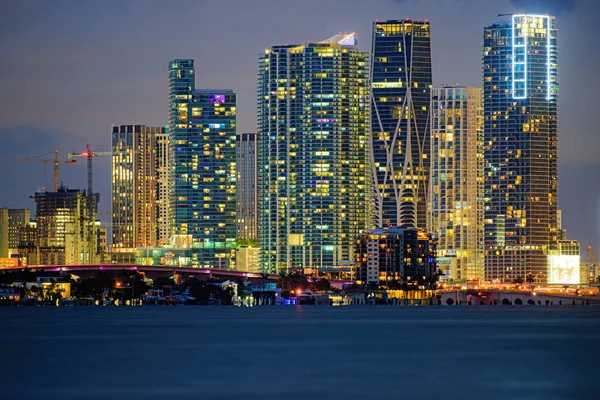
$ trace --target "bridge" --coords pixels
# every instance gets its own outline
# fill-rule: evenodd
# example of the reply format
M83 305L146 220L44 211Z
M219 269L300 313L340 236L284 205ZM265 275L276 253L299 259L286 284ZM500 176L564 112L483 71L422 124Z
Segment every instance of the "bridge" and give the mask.
M253 272L245 272L222 269L215 269L199 268L180 266L165 266L149 265L127 264L80 264L76 265L34 265L4 268L0 269L0 273L6 271L18 271L23 270L55 272L60 272L69 273L80 276L90 276L99 271L134 271L143 273L149 277L154 278L162 276L170 276L174 274L178 274L184 276L194 276L200 279L218 278L229 279L263 279L262 274ZM267 274L263 278L267 280L276 280L280 278L278 274Z

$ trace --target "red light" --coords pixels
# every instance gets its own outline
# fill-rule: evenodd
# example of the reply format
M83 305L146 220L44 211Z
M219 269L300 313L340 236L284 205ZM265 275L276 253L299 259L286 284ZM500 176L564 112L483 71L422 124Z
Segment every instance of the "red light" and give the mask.
M482 292L478 292L478 296L481 296L482 294Z

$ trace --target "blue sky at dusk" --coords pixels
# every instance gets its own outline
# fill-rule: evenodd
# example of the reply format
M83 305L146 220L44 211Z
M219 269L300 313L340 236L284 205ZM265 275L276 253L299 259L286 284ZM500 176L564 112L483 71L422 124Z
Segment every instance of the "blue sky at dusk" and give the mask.
M196 63L196 88L230 88L238 93L238 132L256 131L256 80L258 54L273 45L322 40L342 31L357 32L361 50L370 51L372 21L403 18L428 19L431 23L434 85L459 84L481 87L482 27L493 22L500 13L526 12L555 14L559 33L559 152L560 156L559 199L568 236L600 251L600 165L599 88L600 45L593 33L600 13L600 1L587 0L223 0L218 2L205 0L123 0L119 1L63 0L5 0L0 3L0 163L1 178L0 207L34 207L30 197L35 191L52 185L52 166L33 163L12 163L12 157L29 157L58 150L65 155L71 151L83 151L87 142L97 151L109 151L111 124L167 125L167 69L169 60L176 58L194 58ZM110 212L110 158L95 159L95 186L101 195L100 211ZM85 162L61 167L61 180L70 188L84 188L86 184ZM108 220L108 214L101 214L102 220Z

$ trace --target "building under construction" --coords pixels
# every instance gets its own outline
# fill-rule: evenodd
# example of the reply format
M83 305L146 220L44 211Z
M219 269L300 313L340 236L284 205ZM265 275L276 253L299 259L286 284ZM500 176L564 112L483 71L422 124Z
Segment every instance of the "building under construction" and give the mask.
M85 190L71 189L62 186L55 192L38 192L32 197L36 204L36 217L39 254L39 263L45 265L90 264L96 262L97 245L95 221L98 197L94 194L88 196Z

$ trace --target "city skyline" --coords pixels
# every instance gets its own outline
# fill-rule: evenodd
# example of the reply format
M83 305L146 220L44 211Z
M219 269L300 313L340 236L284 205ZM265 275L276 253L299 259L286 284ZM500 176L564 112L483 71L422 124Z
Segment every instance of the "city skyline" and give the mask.
M102 96L81 107L57 109L67 96L57 96L56 104L49 104L27 119L28 124L23 124L19 111L10 103L4 108L1 129L3 145L2 164L12 175L18 177L23 170L31 180L31 185L14 185L9 177L7 183L15 189L3 196L1 205L7 207L34 207L27 199L37 188L38 184L50 187L50 167L45 170L39 165L12 164L9 159L14 156L30 156L43 151L53 151L55 146L64 154L73 150L82 150L85 143L107 144L102 150L107 150L110 136L103 135L110 123L137 123L165 126L166 116L164 79L150 79L143 71L154 71L157 66L142 62L143 67L136 66L136 70L148 80L139 86L126 85L127 93L121 90L126 106L109 118L97 102ZM562 105L559 119L560 129L560 176L559 207L563 210L564 222L569 237L581 241L584 248L588 243L596 247L599 243L598 223L599 185L593 182L593 170L598 167L594 152L598 147L596 135L583 136L583 132L595 132L592 119L581 112L587 107L591 110L596 101L583 91L579 100L570 98L568 94L582 87L572 81L579 75L589 78L585 85L593 84L594 77L585 74L590 65L582 65L576 70L571 46L565 46L565 42L573 43L578 29L572 22L588 16L594 8L593 2L573 2L574 8L546 11L557 14L557 24L560 30L559 53L561 90L560 101ZM358 10L365 10L361 2L350 2L355 9L353 14L343 14L329 24L341 27L334 30L357 31L362 39L361 51L369 51L368 41L370 24L377 18L388 19L411 17L415 19L428 17L432 24L433 77L435 86L442 83L454 83L453 75L460 83L481 87L480 59L481 28L495 19L497 13L515 11L540 12L540 9L526 9L523 1L515 2L516 8L509 2L482 3L482 11L469 15L461 2L390 1L377 3L368 14L358 15ZM223 75L217 73L214 66L204 64L207 68L198 68L197 85L203 87L229 87L240 93L238 100L239 131L254 131L253 111L255 107L252 96L255 84L252 79L244 85L227 84ZM254 77L256 72L255 56L274 43L283 42L289 38L291 43L308 39L319 40L317 32L327 31L323 37L328 37L332 26L313 31L293 25L282 35L273 30L268 31L268 43L260 30L258 37L263 46L243 46L241 65L245 76ZM463 12L462 21L479 29L468 29L469 40L455 40L449 51L458 55L449 59L460 65L454 70L436 63L441 57L445 39L444 31L448 30L438 10L427 3L436 3L442 7L453 8L444 4L451 3ZM100 211L110 209L109 193L109 166L99 161L95 179L101 195ZM82 165L61 168L61 178L68 187L85 187L85 170ZM137 89L150 90L161 107L139 105L128 100L128 95L138 97ZM79 94L84 87L75 87L80 74L86 75L95 70L77 69L65 89L66 93ZM25 63L15 74L7 75L8 67L3 65L1 77L10 76L17 84L19 74L36 67ZM23 138L34 134L34 142L19 146L18 141L5 135L17 133ZM43 85L29 101L34 108L47 95ZM169 58L159 60L157 68L164 67L166 60L182 55L179 49L171 49ZM91 116L88 128L86 114L97 109L99 115L105 115L102 127L96 115ZM230 62L223 69L234 81ZM124 77L118 73L111 76L116 84ZM14 93L11 84L2 81L8 88L8 96ZM41 126L36 121L41 115L47 122ZM45 114L50 111L55 112L57 118L51 119ZM281 12L281 7L272 4L273 13ZM44 132L54 132L60 130L65 133L55 136ZM55 62L49 62L49 71L56 69ZM18 27L8 24L3 29L15 28L18 37ZM206 47L205 57L211 55L210 45ZM84 8L76 6L72 12L82 12ZM249 91L252 95L249 99L242 94ZM458 30L459 39L464 34L464 30ZM76 131L92 133L74 135ZM559 2L544 2L551 6ZM240 11L234 10L234 19ZM449 19L455 10L445 10L450 12ZM197 58L195 54L189 54L190 58ZM108 76L99 74L105 81ZM573 29L564 29L565 24ZM253 55L249 60L247 54Z

